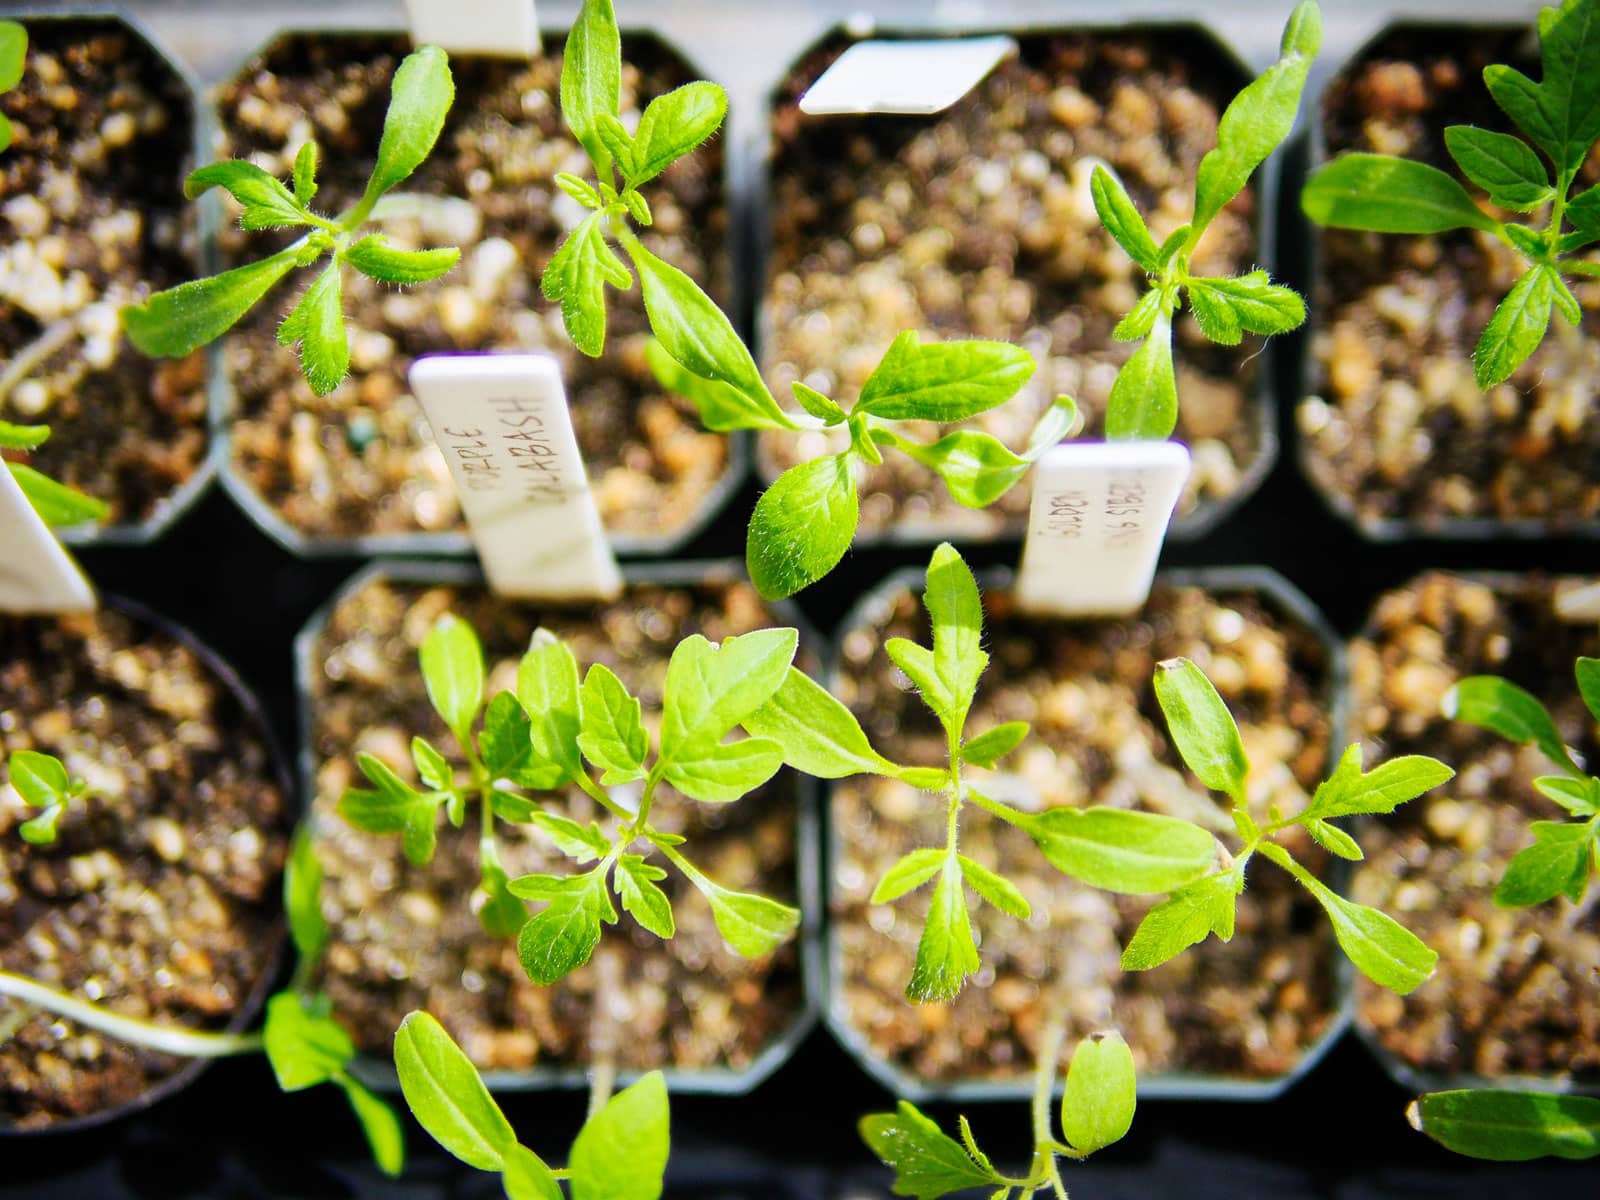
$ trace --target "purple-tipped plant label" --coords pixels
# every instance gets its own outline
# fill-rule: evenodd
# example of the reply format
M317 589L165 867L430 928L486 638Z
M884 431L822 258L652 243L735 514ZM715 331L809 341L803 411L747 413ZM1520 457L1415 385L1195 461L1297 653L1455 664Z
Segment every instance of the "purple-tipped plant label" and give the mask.
M410 384L423 409L457 487L461 505L492 591L509 597L536 599L613 599L622 591L622 577L607 541L579 451L557 362L546 354L433 355L416 360L410 371Z
M415 46L435 44L450 53L470 54L517 58L533 58L541 47L535 0L406 0L411 35Z
M30 503L9 469L0 465L0 611L22 614L93 611L97 606L96 596L86 577Z
M1000 63L1018 50L1017 43L1008 36L987 36L973 38L890 41L882 40L863 41L850 46L812 85L799 101L801 111L811 115L865 114L929 115L943 111L962 99Z
M1063 443L1047 452L1034 468L1031 510L1016 587L1017 605L1035 613L1066 616L1124 615L1139 610L1148 597L1164 537L1190 471L1190 452L1178 442L1125 441L1105 443Z

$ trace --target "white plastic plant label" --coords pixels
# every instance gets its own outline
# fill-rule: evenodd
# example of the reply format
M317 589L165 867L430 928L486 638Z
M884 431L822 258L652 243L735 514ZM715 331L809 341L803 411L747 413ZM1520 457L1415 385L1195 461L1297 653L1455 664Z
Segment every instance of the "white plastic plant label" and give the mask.
M1554 598L1554 608L1558 618L1565 622L1577 624L1600 623L1600 583L1559 586Z
M1138 610L1148 597L1163 539L1191 468L1188 449L1177 442L1129 441L1104 443L1064 443L1047 452L1034 468L1031 510L1016 587L1017 605L1030 611L1061 616L1123 615Z
M557 361L549 355L487 354L424 357L413 363L409 379L450 470L491 590L504 596L535 599L613 599L621 592L622 578L605 536L578 449Z
M474 54L530 59L539 52L541 45L534 0L406 0L412 38L415 45L438 45L449 53Z
M1006 35L971 38L893 41L877 40L859 42L846 49L799 100L800 111L813 115L884 113L910 115L933 115L955 104L988 75L997 64L1017 51L1017 43Z
M91 611L97 606L96 595L85 576L29 502L9 470L0 465L0 611L15 613L34 613Z

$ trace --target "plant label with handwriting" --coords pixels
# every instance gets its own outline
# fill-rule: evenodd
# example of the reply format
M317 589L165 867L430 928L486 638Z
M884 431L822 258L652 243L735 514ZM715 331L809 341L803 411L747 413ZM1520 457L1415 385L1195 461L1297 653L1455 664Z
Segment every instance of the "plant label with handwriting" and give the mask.
M22 613L93 611L97 599L90 584L35 509L10 470L0 469L0 611Z
M447 355L421 358L411 368L410 383L426 415L452 475L491 589L501 595L541 599L616 598L623 584L590 491L556 362L547 355Z
M983 80L1001 61L1017 52L1017 42L1003 35L963 39L858 42L847 49L800 98L799 108L809 115L882 113L908 115L936 115L958 102Z
M410 29L415 45L435 44L451 53L531 58L539 52L541 44L534 0L406 0Z
M1030 517L1016 587L1017 603L1027 610L1065 616L1121 615L1139 609L1148 596L1164 536L1191 469L1188 449L1177 442L1130 442L1061 444L1048 451L1037 464Z

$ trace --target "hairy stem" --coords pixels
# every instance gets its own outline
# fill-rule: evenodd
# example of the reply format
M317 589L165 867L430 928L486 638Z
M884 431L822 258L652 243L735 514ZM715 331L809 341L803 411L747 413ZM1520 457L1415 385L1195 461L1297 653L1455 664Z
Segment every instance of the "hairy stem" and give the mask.
M1066 1034L1067 1014L1065 1004L1056 1003L1042 1033L1035 1066L1035 1085L1031 1105L1032 1127L1035 1149L1031 1178L1050 1184L1059 1200L1069 1200L1061 1179L1054 1149L1055 1142L1050 1113L1056 1071Z
M619 951L614 946L602 946L596 952L594 960L595 989L593 994L590 1027L591 1064L588 1117L592 1119L608 1102L614 1089L617 1067L618 1023L614 1014L616 1003L620 997L622 978L622 965Z
M0 994L69 1019L123 1041L153 1050L185 1057L220 1058L256 1052L264 1047L260 1033L212 1033L161 1025L117 1014L71 995L9 972L0 971Z

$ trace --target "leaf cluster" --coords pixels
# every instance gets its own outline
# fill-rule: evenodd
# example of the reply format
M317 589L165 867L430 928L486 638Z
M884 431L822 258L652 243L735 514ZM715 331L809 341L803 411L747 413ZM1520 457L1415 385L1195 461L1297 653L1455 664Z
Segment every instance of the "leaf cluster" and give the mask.
M1154 690L1181 758L1204 786L1228 795L1240 844L1226 865L1177 890L1148 912L1122 954L1122 966L1132 971L1155 967L1214 934L1227 942L1234 934L1236 901L1244 889L1247 865L1257 852L1293 876L1325 910L1340 946L1358 969L1376 983L1405 995L1429 977L1438 958L1435 952L1386 913L1341 897L1298 862L1278 838L1297 826L1330 853L1354 862L1364 856L1357 842L1335 822L1356 815L1385 813L1454 777L1451 768L1424 756L1401 756L1364 772L1360 744L1351 744L1303 810L1287 818L1274 807L1263 824L1251 814L1246 787L1249 762L1233 717L1209 680L1192 661L1177 658L1158 664Z
M1108 440L1166 440L1177 426L1178 403L1172 345L1172 320L1185 299L1203 334L1213 343L1237 347L1245 334L1274 335L1300 327L1307 315L1303 300L1292 289L1273 283L1263 269L1232 278L1191 275L1190 261L1213 218L1244 189L1255 170L1287 138L1293 126L1312 59L1321 45L1321 15L1313 0L1302 0L1291 16L1282 37L1280 59L1234 98L1220 118L1216 147L1204 156L1197 171L1193 219L1158 244L1119 179L1104 164L1094 167L1090 190L1099 220L1122 249L1146 273L1151 286L1113 331L1114 338L1143 342L1119 371L1108 398L1105 429Z
M858 1124L863 1141L894 1174L893 1195L931 1200L968 1189L986 1188L989 1200L1024 1200L1053 1186L1062 1195L1056 1160L1059 1156L1079 1160L1122 1139L1131 1126L1136 1106L1136 1074L1131 1051L1119 1034L1112 1032L1083 1039L1077 1046L1068 1069L1060 1111L1061 1138L1057 1138L1047 1122L1035 1131L1035 1154L1029 1174L1013 1177L1000 1172L977 1144L965 1116L959 1119L960 1142L941 1131L937 1124L908 1102L900 1101L896 1112L867 1115Z
M8 460L5 465L29 502L45 523L57 527L69 526L104 519L109 510L105 503L50 478L27 464ZM31 451L47 442L51 432L48 426L35 424L16 424L0 420L0 450Z
M28 40L26 30L20 23L10 20L0 20L0 93L8 92L17 86L21 79L25 68ZM12 124L4 114L0 114L0 151L7 149L13 138Z
M1566 746L1549 712L1535 696L1505 679L1493 676L1474 676L1459 681L1443 699L1444 715L1488 730L1519 744L1534 744L1557 768L1558 773L1533 779L1534 789L1567 812L1569 821L1535 821L1529 826L1535 842L1518 852L1508 864L1493 896L1496 903L1507 908L1540 905L1562 894L1575 904L1582 900L1592 879L1600 878L1600 780L1581 769ZM1600 722L1600 659L1579 656L1574 667L1578 688L1590 716Z
M70 775L62 762L56 757L36 751L20 750L9 755L9 776L11 785L26 804L42 811L19 826L19 831L24 841L34 845L48 845L56 842L59 821L72 803L89 795L89 787L82 778Z
M430 281L453 269L460 256L457 248L408 251L392 245L381 232L357 236L385 195L413 174L434 148L455 94L446 52L435 46L423 46L406 57L395 73L375 164L360 199L342 214L325 217L310 207L317 193L318 147L313 140L301 146L294 161L292 187L247 160L216 162L190 173L184 191L191 200L216 187L224 188L243 208L238 223L245 230L292 229L304 231L292 244L261 260L155 294L142 304L124 307L120 316L127 335L140 352L157 357L183 357L224 334L293 270L328 261L278 327L278 342L285 347L299 344L303 374L317 396L330 394L347 375L351 352L342 301L344 271L348 267L381 282L405 285Z
M699 869L681 848L686 840L651 824L653 801L663 783L696 802L730 804L768 781L784 763L779 743L759 735L724 741L742 722L769 701L784 683L798 646L795 629L764 630L727 639L718 647L697 634L678 644L668 662L659 739L653 745L642 721L642 704L607 666L594 663L582 677L570 647L544 629L537 631L519 665L516 692L502 692L485 704L485 664L480 641L467 623L447 613L432 626L420 649L421 671L431 702L455 740L467 769L463 781L444 753L419 735L411 745L420 788L372 755L357 756L371 787L348 789L338 809L350 823L369 832L400 835L407 859L427 863L435 851L439 813L459 827L474 800L480 810L480 919L489 933L518 937L518 955L531 980L550 985L589 960L604 926L619 921L612 894L641 927L664 939L676 932L671 898L658 884L668 872L649 859L657 853L704 895L726 944L746 958L770 954L799 928L799 911L769 898L724 888ZM509 877L498 859L495 822L532 826L580 872ZM576 786L607 813L610 827L573 820L534 796ZM530 918L524 901L545 905ZM637 807L625 798L637 790Z
M1560 7L1541 10L1538 23L1543 79L1537 83L1506 64L1486 66L1482 76L1492 98L1521 132L1522 137L1459 124L1445 129L1445 146L1460 171L1499 210L1528 216L1527 221L1503 220L1485 210L1453 176L1427 164L1385 155L1346 153L1312 175L1302 194L1302 208L1311 219L1323 225L1382 233L1431 234L1466 228L1489 234L1515 251L1526 267L1483 329L1473 355L1477 385L1486 390L1507 380L1542 343L1555 310L1572 326L1579 326L1582 312L1566 277L1600 277L1600 264L1579 255L1600 240L1600 185L1573 193L1581 168L1600 135L1600 4L1593 0L1564 0Z
M433 1016L416 1010L405 1017L395 1035L395 1062L405 1100L420 1124L445 1150L474 1168L499 1174L507 1200L563 1200L559 1179L567 1179L572 1200L659 1200L671 1142L669 1100L662 1073L653 1071L615 1096L586 1120L573 1142L566 1169L553 1169L520 1141L470 1060Z

